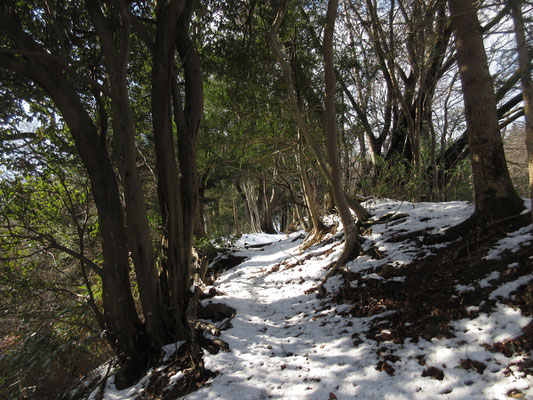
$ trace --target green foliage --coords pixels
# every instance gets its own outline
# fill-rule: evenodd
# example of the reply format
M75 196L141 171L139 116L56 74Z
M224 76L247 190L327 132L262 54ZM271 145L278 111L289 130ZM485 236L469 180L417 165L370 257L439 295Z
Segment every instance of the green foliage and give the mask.
M447 185L443 188L440 189L442 193L442 201L448 201L456 200L465 201L473 201L473 197L472 170L470 160L465 159L453 170L448 171L449 177Z
M77 259L59 250L59 245L79 253L83 247L84 255L98 262L100 251L96 235L98 224L84 172L73 157L72 143L60 134L62 127L42 126L22 143L9 142L9 135L4 136L4 144L12 156L9 161L10 174L0 179L0 355L0 397L17 399L26 396L37 399L57 398L73 381L109 356L109 350L101 335L93 313L87 305L89 293ZM96 274L87 271L93 297L97 305L101 303L101 283Z
M205 238L195 238L194 246L198 252L204 255L210 260L216 257L217 253L217 250L215 246L214 246L209 238L203 237Z
M366 196L372 196L397 199L400 200L417 201L427 195L429 191L428 184L424 178L416 174L412 165L408 164L403 160L399 159L391 160L386 160L382 157L378 157L374 168L375 174L373 178L363 179L360 186L362 193Z
M97 334L86 335L88 333L78 330L73 332L67 328L61 331L51 324L44 324L38 327L31 324L24 324L24 328L19 328L20 333L3 336L0 340L0 398L7 399L20 399L24 398L43 399L57 398L73 385L72 383L104 361L106 346Z

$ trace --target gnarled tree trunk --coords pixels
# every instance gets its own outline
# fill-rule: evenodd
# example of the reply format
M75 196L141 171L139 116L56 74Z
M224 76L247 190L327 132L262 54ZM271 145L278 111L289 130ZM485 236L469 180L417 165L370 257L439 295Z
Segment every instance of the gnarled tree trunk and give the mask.
M103 263L101 271L104 318L108 331L107 337L122 363L134 367L127 361L134 359L142 364L144 357L138 357L147 343L144 327L141 323L136 312L130 286L127 236L124 226L124 216L116 176L103 140L65 72L62 65L57 60L50 58L48 52L25 33L14 10L4 5L0 10L0 28L21 51L31 51L32 55L23 60L0 54L0 65L5 68L40 85L55 103L68 126L81 160L88 174L95 203L97 209L103 256Z

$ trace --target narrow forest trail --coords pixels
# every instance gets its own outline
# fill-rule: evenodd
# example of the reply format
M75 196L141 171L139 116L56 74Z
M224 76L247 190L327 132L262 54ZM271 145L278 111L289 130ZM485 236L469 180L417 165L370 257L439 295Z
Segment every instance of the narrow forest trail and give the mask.
M354 298L351 304L335 304L330 296L322 300L308 290L317 286L326 274L326 267L342 253L341 235L299 253L302 239L295 235L249 235L240 239L239 248L233 255L248 257L245 262L223 273L213 286L222 294L204 302L224 303L237 309L229 329L222 332L221 338L229 344L231 350L214 355L205 354L206 367L219 374L205 386L185 397L189 399L236 399L243 400L274 399L308 399L312 400L345 399L503 399L511 396L533 396L533 382L530 375L517 366L530 355L520 352L509 356L490 350L487 346L516 337L531 320L512 304L497 301L487 309L485 301L468 308L468 317L448 322L453 334L429 340L406 338L400 341L380 339L375 336L387 337L395 329L390 324L402 310L376 304L383 310L369 316L361 315L363 299ZM423 257L442 245L422 247L410 238L397 244L398 236L424 229L428 232L437 232L466 218L471 212L471 205L466 203L417 204L389 201L383 201L374 208L376 218L387 213L404 213L402 217L388 223L374 226L367 234L364 250L373 246L385 255L379 260L365 254L349 264L348 270L361 275L349 285L361 296L370 296L368 291L378 282L393 282L399 290L406 290L403 276L386 277L380 266L387 263L400 271L418 257ZM496 287L495 273L487 272L488 277L472 284L477 287L485 287L501 300L513 297L512 293L533 278L533 273ZM530 227L523 232L509 233L509 239L499 241L513 253L531 244ZM326 289L332 294L344 285L338 274L328 281ZM464 296L464 288L458 284L452 297ZM517 263L502 267L514 272Z
M320 314L321 303L314 294L305 294L307 290L317 285L324 276L324 268L337 257L342 249L338 241L329 245L333 252L310 265L275 268L283 261L295 262L300 255L298 250L303 241L295 236L277 235L276 241L263 247L240 251L233 255L249 257L247 261L224 274L214 286L225 295L216 297L216 302L223 302L235 308L237 313L232 322L232 328L223 332L223 338L230 346L231 352L207 357L206 367L216 371L223 371L210 386L189 395L186 399L236 398L245 399L300 398L306 394L313 394L313 398L329 398L329 392L335 392L340 383L337 378L337 373L356 366L355 357L336 351L336 343L344 326L341 316L334 318L334 323L322 324L321 316L336 312L329 308L325 314ZM351 340L349 335L341 341Z
M230 352L204 353L205 367L218 374L198 390L184 397L190 400L224 400L297 399L320 400L350 399L381 400L484 399L533 398L533 363L530 356L533 345L523 329L533 327L532 306L527 287L533 280L533 233L531 225L508 227L478 249L477 256L468 248L460 264L444 263L437 257L438 249L447 250L449 245L442 243L424 244L422 234L434 235L468 217L473 209L472 204L459 202L441 203L410 203L384 199L371 204L374 221L364 232L363 254L346 265L343 275L331 276L326 285L328 295L321 301L311 289L317 287L327 273L327 266L339 256L343 249L341 233L301 252L302 234L282 235L243 235L231 255L246 258L244 262L222 273L214 284L218 295L202 302L224 303L236 309L236 314L227 330L223 330L220 338L229 344ZM117 400L153 398L143 394L150 374L133 388L117 391L110 378L104 399ZM172 400L172 383L178 381L183 374L165 366L158 368L172 382L164 389Z

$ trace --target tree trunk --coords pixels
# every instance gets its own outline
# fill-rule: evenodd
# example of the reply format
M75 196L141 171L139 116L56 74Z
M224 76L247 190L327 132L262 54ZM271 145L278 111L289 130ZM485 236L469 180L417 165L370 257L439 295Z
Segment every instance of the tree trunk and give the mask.
M300 175L302 182L304 197L306 203L311 216L312 228L310 235L314 238L310 241L320 241L326 231L326 228L322 222L317 205L313 188L308 176L304 158L303 145L303 139L300 128L298 130L298 145L297 158Z
M294 83L292 76L292 68L278 45L277 33L283 19L287 11L289 0L284 0L279 9L270 30L267 35L267 40L282 71L292 115L298 127L304 136L312 150L317 160L320 169L331 186L331 178L329 169L321 154L319 147L314 141L311 136L309 127L304 118L299 106ZM360 220L365 220L370 217L369 213L362 207L353 207L354 212L356 212L357 216Z
M239 216L237 203L237 199L234 197L232 200L233 212L235 231L237 236L241 236L241 233L239 221Z
M306 231L306 232L310 231L310 228L306 220L302 217L301 207L305 207L298 200L293 186L290 181L287 180L287 183L289 191L291 195L292 201L295 207L294 209L294 213L293 220L297 221L300 227Z
M66 59L43 47L25 32L13 5L0 3L0 31L19 51L29 53L22 58L0 53L0 65L39 84L59 109L75 142L77 151L88 174L99 220L99 233L102 239L103 265L101 272L105 323L111 343L125 369L125 378L137 377L145 371L151 350L169 341L193 338L188 323L193 230L198 201L196 154L196 139L203 109L202 80L197 56L188 35L194 0L170 0L156 5L155 43L144 37L153 54L152 75L152 110L160 208L163 225L163 252L160 281L148 222L143 189L137 172L134 124L129 100L127 70L130 51L131 18L129 1L120 0L109 4L109 15L120 16L111 23L96 2L86 0L86 7L102 53L107 76L105 85L87 77L90 86L102 92L110 99L117 164L123 191L119 190L115 172L106 148L107 124L103 123L100 135L82 101L86 93L81 94L73 82L78 76ZM179 53L185 77L185 96L187 100L183 108L178 94L172 92L175 75L176 49ZM144 317L145 325L139 320L131 292L129 255L133 258ZM172 124L171 100L173 95L179 146L179 165L183 179L179 181ZM100 98L104 94L96 94L96 104ZM124 198L126 218L122 204ZM163 293L161 282L166 285Z
M174 77L174 60L178 20L184 9L186 2L173 0L166 3L158 4L156 12L156 35L152 71L152 115L154 131L154 141L156 153L156 167L158 179L158 194L163 226L163 254L161 262L164 291L166 306L170 313L169 327L175 340L186 340L190 338L186 314L189 296L190 276L187 265L183 265L183 260L187 251L182 235L184 230L182 217L183 213L176 158L174 139L172 129L172 92ZM192 230L192 226L186 228Z
M198 238L206 238L207 236L204 219L205 214L204 203L206 181L208 177L209 173L209 169L203 173L201 178L198 184L198 205L195 219L194 236Z
M473 172L476 208L472 221L476 221L482 225L520 213L524 207L523 202L513 188L506 165L502 141L500 136L496 103L493 85L484 48L480 24L478 20L475 0L449 0L452 22L454 28L458 62L462 85Z
M333 63L333 44L334 28L338 4L338 0L329 0L324 31L324 62L325 84L326 91L325 96L326 126L327 124L327 146L328 160L330 167L331 185L334 201L341 218L343 224L345 237L345 247L336 265L341 265L347 262L355 251L359 250L358 235L358 229L351 215L344 191L341 179L341 172L337 139L337 132L335 106L335 93L336 85L334 68Z
M250 212L250 219L251 229L253 233L257 233L261 232L261 225L259 208L258 203L258 197L256 194L256 187L255 183L250 180L246 180L244 184L244 192L246 199L246 203L248 204Z
M131 24L129 12L124 3L119 3L122 25L120 30L121 36L121 48L117 49L113 40L113 34L109 29L106 19L98 6L90 1L86 1L87 7L104 53L104 61L109 77L109 85L114 95L111 100L112 124L117 154L117 164L124 193L129 247L138 279L140 297L147 331L153 350L158 351L165 341L165 329L161 306L162 300L155 262L155 254L149 229L144 193L137 169L134 124L127 86L126 70L130 48L130 28Z
M531 77L531 64L529 60L528 50L524 22L520 0L508 0L511 7L511 14L513 19L519 62L519 68L524 106L526 138L526 145L528 156L529 183L530 185L530 198L533 199L533 83ZM530 210L533 224L533 205Z
M255 189L253 185L250 181L246 181L242 187L239 182L235 180L234 185L245 205L246 212L249 218L250 226L250 231L254 233L260 232L260 226L258 218L258 212L257 205L255 202Z
M274 186L269 197L268 190L268 186L266 182L266 179L262 177L260 180L260 188L264 206L264 212L263 217L261 221L261 231L269 234L273 234L277 233L273 221L273 210L275 203L277 200L277 194Z
M198 56L195 46L189 36L189 28L195 5L195 0L187 0L185 9L178 22L176 36L178 53L182 62L185 80L185 103L179 109L182 118L176 118L178 154L181 176L182 224L183 229L181 241L183 242L184 252L181 261L184 272L185 280L188 281L192 257L192 249L194 233L194 220L199 206L198 193L198 168L196 159L198 134L203 114L204 101L203 92L203 80ZM176 96L178 106L182 103L180 98ZM173 94L180 94L177 90ZM188 296L184 295L183 300Z
M81 160L88 173L95 204L97 209L103 256L103 265L101 274L104 317L108 331L107 337L123 365L133 365L127 361L137 358L146 343L145 332L136 312L130 287L128 249L124 223L124 216L114 170L108 157L105 145L99 136L96 128L60 65L36 55L27 62L16 61L7 57L0 56L0 65L39 84L51 97L68 126ZM14 38L26 42L36 53L44 51L23 33L16 16L1 14L0 24L7 33Z

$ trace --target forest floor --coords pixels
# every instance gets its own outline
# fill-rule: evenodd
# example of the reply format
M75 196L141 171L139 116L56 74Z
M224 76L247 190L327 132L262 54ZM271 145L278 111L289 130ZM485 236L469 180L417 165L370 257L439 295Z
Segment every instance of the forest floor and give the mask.
M325 283L326 295L318 296L317 288L327 273L327 268L342 252L342 228L323 242L300 252L304 237L302 232L285 235L243 235L225 258L243 257L243 262L221 273L213 285L219 295L202 303L225 303L237 311L219 337L229 345L229 351L204 355L205 367L216 375L197 385L199 389L187 395L186 399L376 399L480 399L533 398L532 323L533 301L533 238L531 226L521 218L512 219L446 243L433 239L447 227L458 224L472 213L473 205L463 202L435 203L413 203L375 199L364 204L374 217L361 230L363 252ZM115 388L112 375L106 382L104 391L94 390L88 399L141 399L176 398L174 389L185 381L187 371L176 370L168 360L180 344L164 347L167 354L159 368L152 370L136 386L120 391ZM156 374L164 383L157 392L150 382Z

